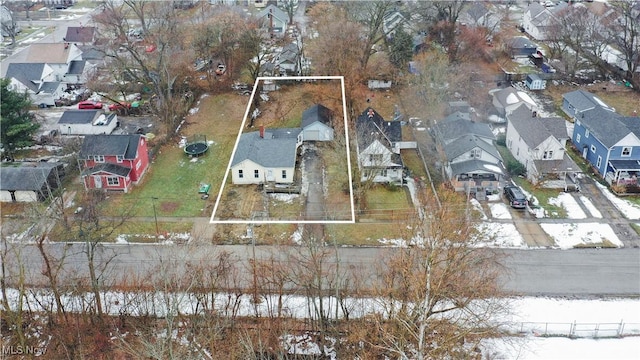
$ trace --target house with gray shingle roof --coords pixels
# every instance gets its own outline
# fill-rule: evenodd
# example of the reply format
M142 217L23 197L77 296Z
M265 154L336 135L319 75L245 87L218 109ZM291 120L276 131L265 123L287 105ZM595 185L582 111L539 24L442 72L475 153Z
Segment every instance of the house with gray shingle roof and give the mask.
M581 112L574 118L574 128L572 136L572 142L585 160L589 162L597 173L605 179L611 185L639 185L638 180L640 176L640 117L626 117L601 107L596 107L592 109Z
M469 116L464 116L463 113L457 112L449 115L446 119L435 124L432 129L432 133L436 141L436 145L443 157L443 165L444 171L450 183L456 191L467 191L473 194L478 194L497 189L504 176L502 159L494 144L495 136L487 124L471 121Z
M378 113L373 108L368 108L356 119L356 128L358 163L360 171L361 182L369 182L402 184L404 172L403 170L404 166L400 153L402 141L401 121L387 121Z
M59 130L61 135L84 135L111 134L118 124L117 114L115 112L107 114L100 110L66 110L58 121Z
M521 106L507 116L506 145L516 160L525 166L528 180L534 184L546 181L550 184L557 184L551 187L563 187L565 191L575 188L576 174L582 171L566 153L566 144L569 138L567 127L567 121L559 117L537 117L525 106Z
M82 172L81 174L85 189L98 189L128 192L131 186L139 182L148 168L149 163L147 143L146 139L143 135L134 134L130 135L95 135L85 136L78 157Z
M614 108L608 105L597 96L589 92L588 92L581 89L563 94L562 110L570 117L573 118L583 112L597 108L602 108L611 112L615 112Z
M44 104L48 106L55 106L55 99L60 98L66 88L56 75L52 67L44 63L9 63L5 76L10 81L9 88L14 91L22 93L23 92L28 92L31 102L37 105Z
M283 36L287 27L289 20L288 14L276 6L271 4L257 14L258 20L262 22L262 28L272 35Z
M302 128L289 128L267 129L261 126L260 130L242 134L237 144L230 167L233 184L262 184L271 182L289 184L294 182L295 167L298 147L302 144Z
M63 40L70 43L91 44L95 41L95 27L88 26L84 26L76 27L71 26L67 27L67 31L65 36Z
M568 4L565 2L558 2L558 4L550 9L541 5L537 2L534 1L526 8L523 17L522 25L526 33L536 40L547 40L553 30L554 25L557 21L557 14L567 8Z
M57 162L43 162L33 163L20 162L16 163L7 163L0 167L0 202L25 202L44 201L51 197L52 193L59 187L64 176L64 164Z

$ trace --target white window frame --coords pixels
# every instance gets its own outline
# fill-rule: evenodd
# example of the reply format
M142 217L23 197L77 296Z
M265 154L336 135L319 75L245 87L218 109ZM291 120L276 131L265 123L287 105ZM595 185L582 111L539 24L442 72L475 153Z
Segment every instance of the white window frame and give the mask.
M596 164L597 169L598 168L600 168L602 161L602 157L600 156L598 156Z
M553 155L553 150L546 150L548 151L544 151L543 155L543 159L552 159Z
M254 178L258 178L260 177L259 174L259 169L255 169L254 172Z
M624 157L630 157L632 152L632 147L623 147L621 152L621 156ZM626 155L625 153L625 149L626 150L628 151Z
M107 186L120 186L120 177L114 176L108 176L110 177L106 177Z
M595 145L591 145L590 149L592 153L596 153L596 149Z
M589 138L590 133L588 129L585 129L585 138Z
M581 137L580 133L579 135L578 133L576 136L576 142L579 143L580 143Z
M100 163L104 163L105 161L104 155L94 155L93 158L95 162Z
M242 179L243 177L244 179L243 169L239 169L238 172L238 178Z
M117 162L118 163L122 163L124 160L124 156L122 155L118 155L116 156Z
M282 179L286 179L287 177L287 170L282 170Z

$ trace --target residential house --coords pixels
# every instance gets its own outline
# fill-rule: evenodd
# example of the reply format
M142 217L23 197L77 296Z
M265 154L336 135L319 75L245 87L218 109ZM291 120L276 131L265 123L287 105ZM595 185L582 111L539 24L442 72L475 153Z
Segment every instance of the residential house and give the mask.
M61 181L64 176L64 164L57 162L49 162L23 163L20 162L16 163L7 163L0 167L0 202L27 202L44 201L50 198L55 190L61 185Z
M557 22L557 14L567 8L568 4L565 2L559 2L556 6L549 8L543 6L537 2L533 1L526 9L523 15L522 26L525 32L535 40L548 40L552 33L556 22Z
M565 190L575 189L576 179L575 175L582 171L566 152L566 144L569 139L566 120L558 117L536 117L526 106L522 105L507 116L506 145L517 161L525 166L528 180L533 184L547 181L553 187L559 186Z
M269 183L290 184L294 182L295 167L298 147L302 144L302 128L291 128L265 129L262 125L259 131L248 132L241 135L234 153L230 168L233 184L262 184Z
M390 183L399 184L403 184L403 163L400 154L402 140L401 125L399 121L385 121L380 114L371 108L367 108L356 120L356 127L358 163L362 182Z
M5 77L10 80L9 89L21 93L26 92L33 104L41 106L55 106L55 100L60 98L66 89L66 85L59 81L54 72L53 68L47 64L43 63L10 63L7 68Z
M77 69L83 67L82 52L77 45L68 43L33 43L27 49L27 54L24 63L42 63L46 64L52 68L56 81L60 81L64 83L76 84L80 82L81 74L79 74Z
M301 67L301 52L296 43L291 43L283 47L282 51L276 56L275 63L275 67L278 71L278 75L291 76L296 76L300 75Z
M82 180L86 189L101 189L111 191L119 191L128 192L133 184L137 184L145 173L149 165L147 142L143 135L135 134L131 135L93 135L85 136L78 157Z
M65 36L63 40L68 43L79 44L84 45L93 44L95 40L95 33L96 35L95 27L87 26L82 26L78 27L67 27L67 31Z
M501 21L501 17L493 11L493 6L485 2L472 2L460 16L460 23L465 26L479 27L483 27L487 29L492 33L498 30Z
M334 131L332 125L333 114L330 109L320 104L315 104L304 111L302 115L302 141L334 141Z
M486 192L497 190L504 177L502 159L494 144L496 138L487 124L470 121L468 116L460 116L461 113L455 113L435 124L432 130L437 146L443 157L443 170L449 182L456 191L464 191L481 198Z
M257 14L257 18L262 22L262 28L266 30L269 33L271 37L276 36L283 36L287 27L289 20L288 14L276 6L272 4L270 4Z
M615 109L607 104L595 95L589 92L580 89L563 94L562 110L571 118L577 117L580 113L597 108L602 108L611 112L615 112Z
M65 135L86 135L111 134L118 125L117 115L115 112L107 114L102 111L103 110L69 110L65 111L59 120L58 123L60 134Z
M532 55L537 53L537 45L531 41L527 37L521 36L516 36L507 42L507 50L512 58L523 57L529 58Z
M532 98L526 93L511 87L507 87L502 89L492 89L489 93L492 97L492 102L499 115L505 117L522 104L526 106L532 111L539 111L538 106Z
M625 117L602 107L597 107L580 113L574 119L574 128L572 136L573 143L584 158L592 165L596 172L610 184L637 185L640 177L640 117Z
M384 15L382 25L384 34L388 37L392 37L394 32L397 28L402 27L406 32L410 32L411 29L408 28L408 23L406 17L399 11L395 10L391 11Z

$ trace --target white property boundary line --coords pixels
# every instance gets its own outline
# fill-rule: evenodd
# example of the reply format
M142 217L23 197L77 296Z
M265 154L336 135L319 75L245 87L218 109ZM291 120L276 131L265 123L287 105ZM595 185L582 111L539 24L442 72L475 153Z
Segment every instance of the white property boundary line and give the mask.
M348 128L344 78L343 76L293 76L291 77L258 77L255 82L236 140L229 162L218 193L210 220L210 224L351 224L355 223L355 212L353 192L353 184L352 171L350 157L349 134ZM351 220L305 220L301 221L285 220L259 220L255 221L245 220L216 220L215 215L220 204L220 200L230 171L231 164L248 117L254 97L257 91L259 82L269 80L275 81L282 80L297 80L301 81L310 80L340 80L342 100L344 125L344 131L346 143L346 150L349 184L349 193L351 208Z

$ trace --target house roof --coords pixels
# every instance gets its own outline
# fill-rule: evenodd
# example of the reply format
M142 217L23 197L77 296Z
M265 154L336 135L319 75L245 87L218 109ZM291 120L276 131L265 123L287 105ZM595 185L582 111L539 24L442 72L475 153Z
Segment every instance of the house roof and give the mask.
M71 44L71 45L63 43L32 43L28 48L25 62L32 63L50 63L61 64L66 63L68 58L71 47L76 45Z
M545 174L548 173L557 173L563 171L568 171L581 172L580 167L565 153L562 159L554 160L534 160L534 164L539 173Z
M69 68L67 72L67 74L77 74L79 75L83 73L86 62L83 60L75 60L70 62Z
M383 138L387 140L386 142L389 146L396 142L402 141L402 131L400 121L385 121L383 117L372 108L367 108L362 114L357 117L356 124L357 134L359 146L363 149L367 147L373 140Z
M82 59L85 60L100 60L104 59L105 55L104 52L101 51L96 48L92 45L78 45L78 47L82 52Z
M267 168L284 167L288 168L295 166L297 143L297 136L302 129L296 128L293 129L284 128L265 130L263 139L258 131L250 132L242 134L236 148L231 165L235 166L243 161L248 160Z
M332 125L331 124L332 114L331 110L324 106L320 104L316 104L306 109L302 114L302 122L301 126L304 128L314 123L315 122L319 122L328 126Z
M494 90L490 92L496 99L500 104L501 106L506 108L507 106L516 104L521 102L525 102L531 105L536 106L535 102L529 95L510 86L502 89Z
M0 166L0 190L21 191L30 191L28 190L38 191L42 189L53 169L61 165L61 163L53 162L54 163L43 162L38 163L22 163L18 166L13 166L16 164L11 164L11 166Z
M59 89L62 84L61 82L44 82L40 87L39 92L42 93L50 93L52 94Z
M460 162L450 164L453 176L467 173L480 172L480 171L502 175L503 173L502 169L496 164L476 159Z
M473 135L484 138L495 140L495 136L491 130L488 124L474 122L463 119L459 119L451 121L445 121L437 123L434 127L435 134L442 143L446 144L465 135Z
M42 63L9 63L6 73L5 77L9 79L13 78L23 84L33 92L37 92L39 89L39 83L41 79L46 64Z
M276 6L272 4L271 4L266 7L262 11L258 13L257 17L260 18L268 18L268 15L271 14L276 18L281 21L287 23L288 23L289 18L286 12L285 12Z
M67 27L67 31L64 40L68 42L89 43L93 41L95 31L95 27L88 27L83 26L79 27Z
M84 124L91 123L101 114L103 114L101 110L96 109L92 110L84 109L86 110L66 110L61 117L58 122L60 124Z
M518 49L524 49L522 48L531 49L536 49L537 45L531 41L526 37L522 36L516 36L518 37L513 37L509 43L511 48Z
M129 160L137 158L138 144L142 135L136 134L130 134L128 135L87 135L84 139L79 154L79 159L88 159L88 156L102 155L105 156L116 156L120 155Z
M592 134L606 147L610 148L626 136L632 133L636 135L640 139L640 125L638 125L640 118L636 117L632 117L626 118L614 112L606 110L598 106L597 108L583 112L577 118L583 125Z
M452 160L470 151L475 148L479 148L490 154L497 159L501 159L500 155L495 147L473 134L466 134L445 145L443 149L448 160Z
M563 94L563 98L568 102L579 112L580 112L600 107L614 111L614 109L608 105L603 101L595 95L581 89L577 90Z
M104 172L124 177L128 176L131 172L131 168L117 164L109 163L100 163L93 167L86 169L82 171L82 176L92 175L97 173Z
M471 121L471 117L469 113L467 112L465 112L457 111L449 115L442 120L444 122L448 122L452 121L461 120Z
M640 171L640 163L636 160L610 160L609 163L614 169L614 170L621 171Z
M534 117L531 111L525 105L521 105L506 117L510 122L524 142L531 148L535 148L547 139L552 136L557 139L568 138L566 124L565 120L558 117L546 118Z

